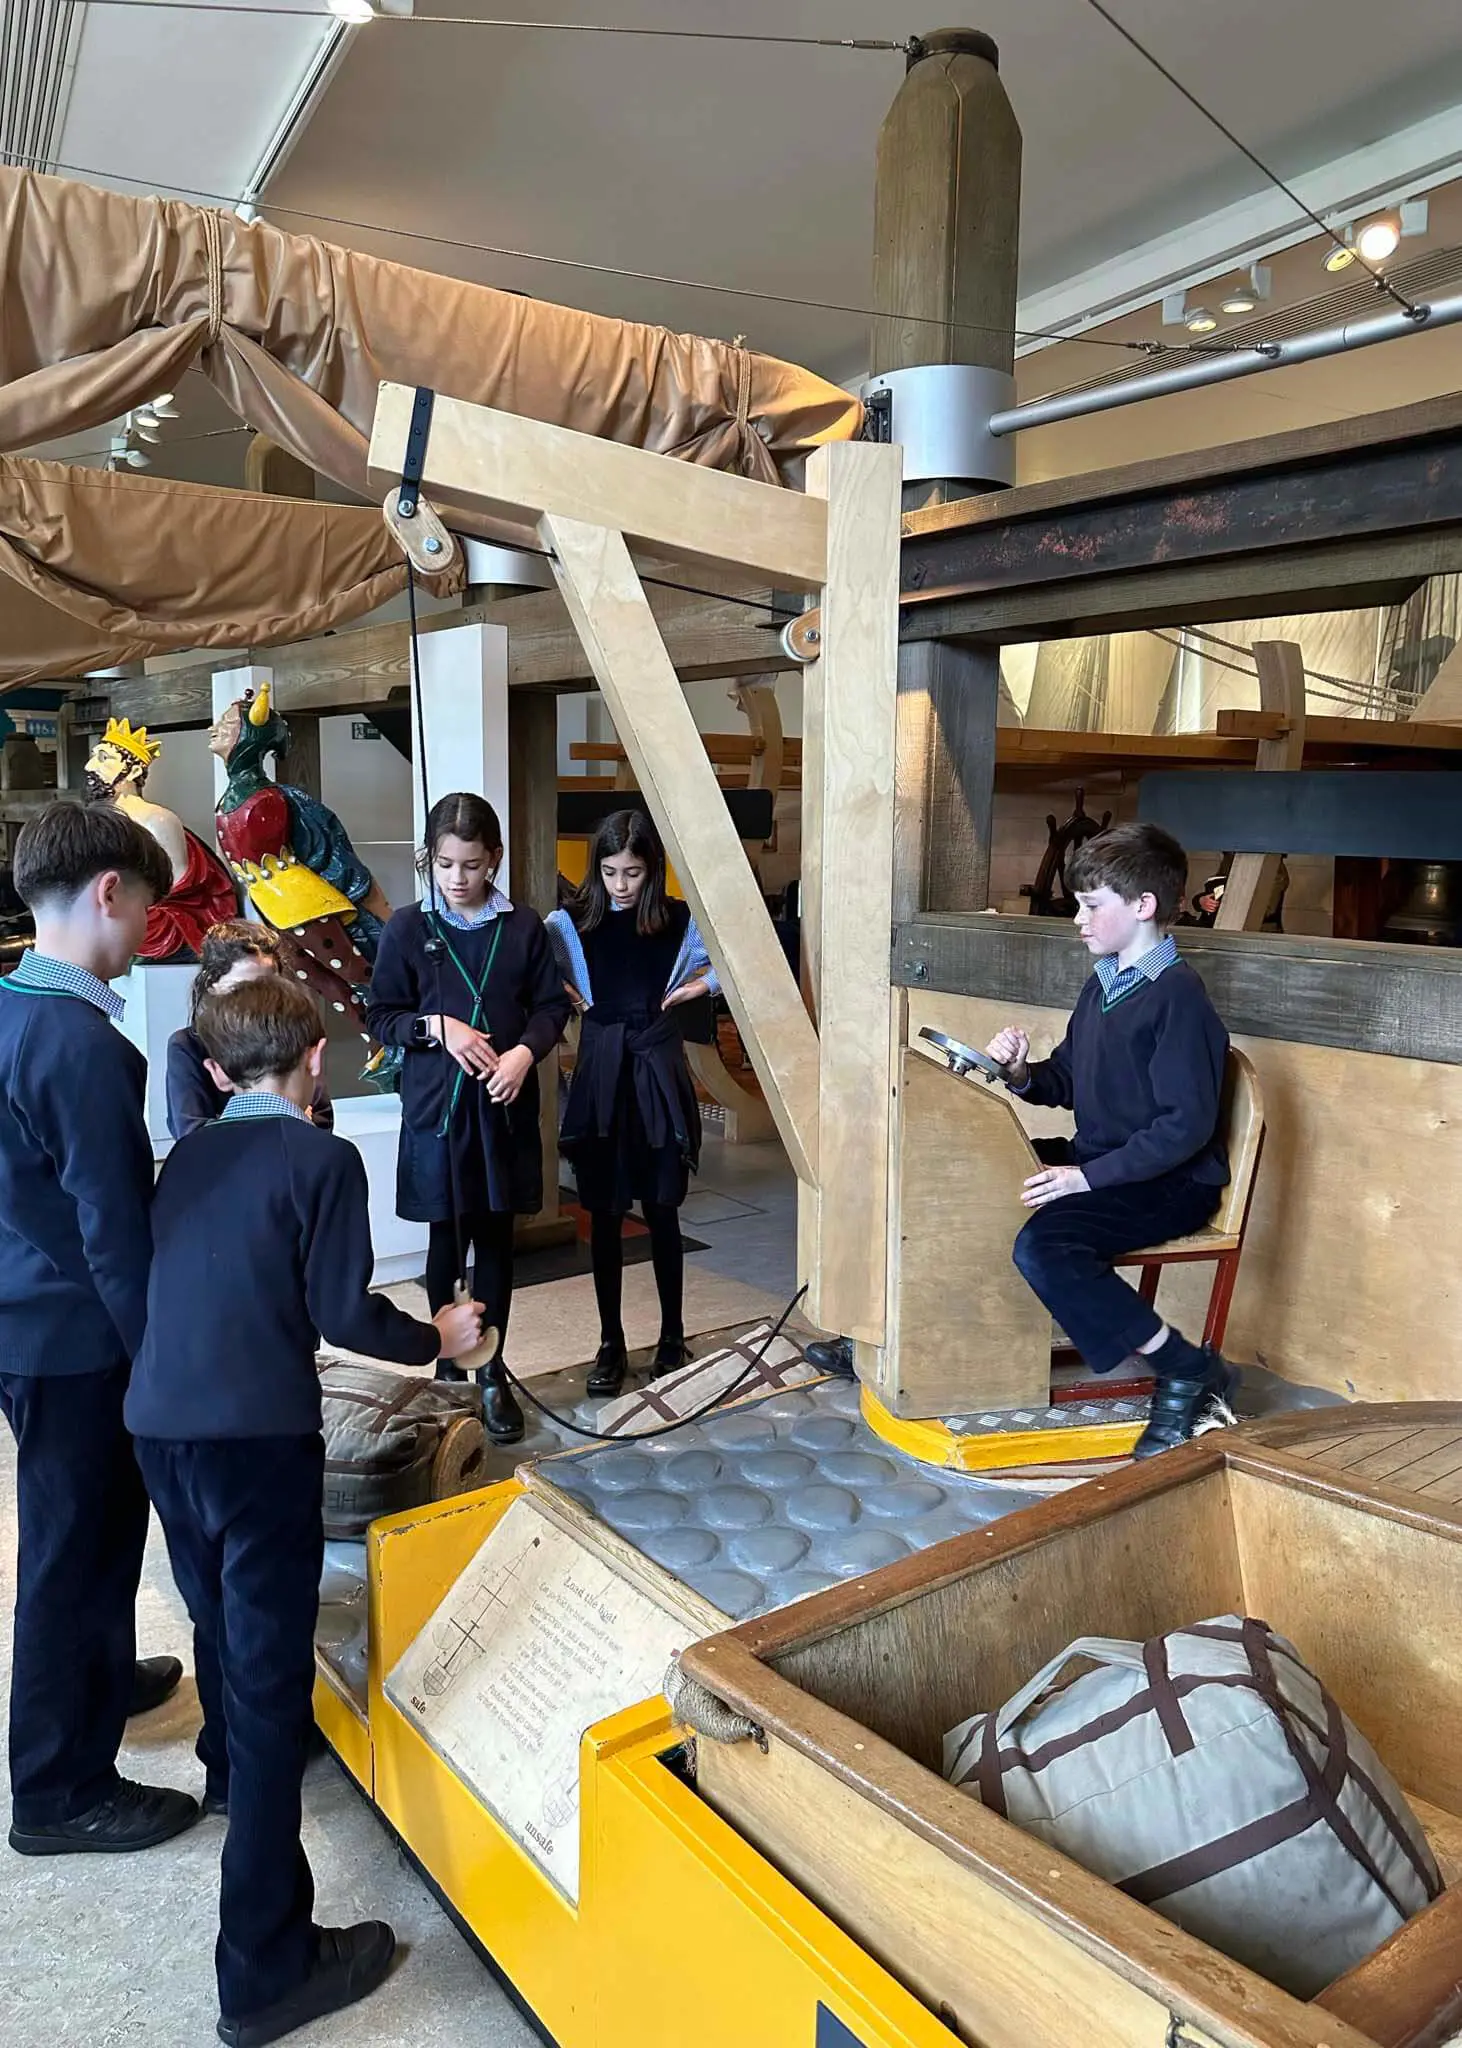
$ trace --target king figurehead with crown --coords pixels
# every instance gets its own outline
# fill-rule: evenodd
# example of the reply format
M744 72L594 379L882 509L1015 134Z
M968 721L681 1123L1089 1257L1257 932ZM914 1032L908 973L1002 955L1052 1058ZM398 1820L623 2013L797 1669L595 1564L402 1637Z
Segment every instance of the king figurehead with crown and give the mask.
M339 1012L362 1016L365 989L390 905L334 812L307 791L271 779L264 766L268 758L288 751L289 727L272 703L268 683L227 706L210 732L210 750L224 763L228 782L217 806L217 841L234 875L260 917L293 942L288 963L296 975Z
M186 962L196 957L205 931L214 924L237 916L238 898L229 873L209 847L185 827L174 812L147 800L143 794L150 768L161 752L160 743L151 739L143 726L133 728L127 719L111 719L85 766L85 801L112 804L148 831L165 850L173 871L173 886L167 897L148 911L146 938L137 957L148 962Z

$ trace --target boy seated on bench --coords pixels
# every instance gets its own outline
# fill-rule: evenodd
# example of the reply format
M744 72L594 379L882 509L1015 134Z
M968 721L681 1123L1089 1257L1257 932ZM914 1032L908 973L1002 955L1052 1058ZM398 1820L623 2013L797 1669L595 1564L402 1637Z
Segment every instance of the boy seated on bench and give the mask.
M1015 1095L1032 1104L1075 1110L1075 1138L1037 1141L1042 1170L1024 1183L1023 1202L1035 1212L1014 1240L1014 1264L1093 1370L1109 1373L1135 1352L1157 1377L1149 1419L1133 1455L1143 1459L1188 1440L1207 1413L1222 1404L1236 1377L1220 1356L1171 1328L1113 1268L1123 1254L1197 1232L1212 1218L1230 1171L1218 1127L1228 1036L1196 972L1180 959L1170 932L1186 889L1187 857L1177 841L1156 826L1135 823L1110 829L1080 846L1067 877L1078 904L1075 926L1095 961L1062 1041L1047 1060L1030 1063L1028 1036L1016 1026L1000 1031L987 1049Z

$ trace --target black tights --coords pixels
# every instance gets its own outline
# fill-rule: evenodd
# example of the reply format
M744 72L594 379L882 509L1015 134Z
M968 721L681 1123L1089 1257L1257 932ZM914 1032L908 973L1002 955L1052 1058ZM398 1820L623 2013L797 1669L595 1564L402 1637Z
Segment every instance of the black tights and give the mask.
M683 1343L683 1252L678 1208L642 1202L642 1214L650 1233L652 1260L661 1312L660 1344ZM594 1283L601 1325L601 1344L623 1344L622 1301L623 1248L622 1233L623 1218L612 1213L596 1211L591 1214L591 1248Z
M463 1247L472 1260L471 1282L473 1297L483 1304L484 1323L499 1331L499 1353L506 1333L512 1295L514 1219L512 1212L481 1212L461 1218ZM425 1279L429 1308L433 1315L452 1302L459 1271L456 1237L451 1221L430 1223Z

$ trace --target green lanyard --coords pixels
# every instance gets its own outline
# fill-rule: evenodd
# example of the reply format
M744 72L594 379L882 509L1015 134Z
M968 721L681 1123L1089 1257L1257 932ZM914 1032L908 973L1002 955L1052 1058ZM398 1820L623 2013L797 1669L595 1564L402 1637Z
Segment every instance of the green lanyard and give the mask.
M473 1000L468 1024L470 1029L477 1030L488 983L500 940L503 920L500 914L494 921L494 930L481 976L475 981L464 965L434 913L429 918L433 928ZM458 1105L466 1076L459 1066L450 1100L437 1137L445 1138Z

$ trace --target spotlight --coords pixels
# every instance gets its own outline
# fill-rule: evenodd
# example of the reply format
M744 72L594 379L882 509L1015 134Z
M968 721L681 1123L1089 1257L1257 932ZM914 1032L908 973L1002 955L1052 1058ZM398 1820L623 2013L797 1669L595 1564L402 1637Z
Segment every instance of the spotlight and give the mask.
M158 444L161 439L160 425L154 416L144 410L129 416L127 430L129 434L150 444Z
M1205 308L1199 307L1188 310L1184 324L1190 333L1204 335L1213 332L1218 326L1217 317Z
M1359 253L1366 262L1374 265L1386 262L1398 247L1400 236L1398 224L1392 219L1384 218L1368 224L1362 231L1358 239Z
M150 401L144 410L151 412L157 419L173 419L181 416L175 401L174 394L167 392L159 395Z
M1323 267L1329 274L1337 274L1349 268L1355 262L1354 233L1353 224L1346 223L1337 230L1343 240L1328 249L1323 259Z
M1271 270L1266 266L1255 262L1250 267L1247 281L1230 289L1220 302L1220 310L1227 315L1240 315L1253 312L1260 301L1269 298L1271 286Z

